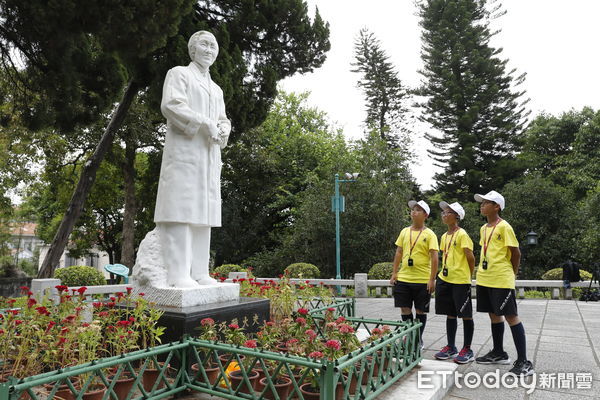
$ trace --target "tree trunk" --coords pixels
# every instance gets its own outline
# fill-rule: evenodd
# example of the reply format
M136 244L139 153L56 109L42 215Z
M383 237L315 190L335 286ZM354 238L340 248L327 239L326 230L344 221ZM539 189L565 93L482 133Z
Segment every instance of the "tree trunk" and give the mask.
M132 80L128 84L124 94L120 103L113 115L110 122L107 127L94 152L84 165L81 175L76 188L73 193L71 200L55 236L51 244L48 252L38 273L38 278L51 278L57 266L61 256L68 242L69 237L83 209L87 197L92 187L95 180L97 171L113 141L115 133L121 126L125 117L136 94L138 89L138 84Z
M123 164L125 199L125 204L123 218L122 246L120 263L128 267L131 273L135 260L135 217L136 213L135 178L136 141L135 137L128 137L126 141L125 160ZM130 135L136 135L133 131Z

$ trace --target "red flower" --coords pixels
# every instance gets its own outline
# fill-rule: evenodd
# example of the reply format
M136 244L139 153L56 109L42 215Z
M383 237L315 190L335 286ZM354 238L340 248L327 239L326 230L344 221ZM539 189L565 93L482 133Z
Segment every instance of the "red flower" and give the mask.
M371 333L373 336L380 335L382 332L382 330L378 328L373 328L371 332Z
M141 297L145 296L145 293L144 292L140 292L138 295Z
M107 305L106 306L110 308L114 308L116 304L115 302L109 302L105 304Z
M114 294L116 295L118 299L120 299L125 296L124 295L122 292L118 292Z
M306 323L306 319L301 317L299 317L296 319L296 323L300 324L298 325L304 326Z
M117 326L121 327L125 327L130 325L131 323L131 321L127 320L121 320L116 323Z
M309 312L309 310L305 308L299 308L297 312L301 315L307 315Z
M315 359L319 359L323 358L324 354L322 352L318 351L316 351L309 353L308 357Z
M29 291L29 287L25 286L21 286L20 289L23 294L28 293Z
M345 321L346 320L345 317L341 316L336 320L337 323L341 323Z
M101 308L103 305L103 303L101 302L94 302L92 303L94 308Z
M81 295L83 295L87 289L87 287L83 286L81 286L81 287L77 289L77 292Z
M88 323L82 323L82 327L88 327L91 325Z
M37 301L33 298L29 298L27 302L27 307L30 308L36 304L37 304Z
M14 316L18 315L20 312L20 310L16 309L11 309L6 311Z
M235 329L239 329L239 325L237 324L229 324L228 327L233 330Z
M68 290L68 287L65 285L58 285L54 287L60 292L58 293L62 293L64 291Z
M353 333L354 333L354 328L351 326L347 324L342 324L339 328L340 333L344 334Z
M212 326L216 323L215 322L212 318L205 318L201 320L201 325L204 326Z
M332 312L336 311L335 310L335 308L329 307L327 310L327 311Z
M132 315L130 318L129 316L129 321L132 323L136 321L136 320Z
M56 324L56 322L52 321L51 320L48 324L48 325L45 332L48 333Z
M61 345L65 343L66 342L66 338L62 337L60 337L58 343L58 345Z
M257 341L255 340L247 340L244 344L245 347L252 348L256 348L257 346Z
M126 287L127 294L130 295L133 289L132 287Z
M23 323L25 321L21 320L14 320L15 325L17 325L17 326Z
M16 301L16 299L10 299L6 301L8 302L7 303L10 305L14 304Z
M4 334L6 332L2 329L0 329L0 335Z
M341 346L341 345L340 341L336 340L328 340L325 344L326 347L333 350L340 350Z
M38 306L40 307L36 307L36 311L41 315L50 315L50 313L45 306Z
M266 325L270 327L274 326L276 324L272 321L268 321L267 323L266 321Z
M225 277L219 277L220 282L222 282L226 281L227 278Z
M288 347L292 346L297 343L299 342L299 340L295 338L291 339L290 339L286 342L286 346Z

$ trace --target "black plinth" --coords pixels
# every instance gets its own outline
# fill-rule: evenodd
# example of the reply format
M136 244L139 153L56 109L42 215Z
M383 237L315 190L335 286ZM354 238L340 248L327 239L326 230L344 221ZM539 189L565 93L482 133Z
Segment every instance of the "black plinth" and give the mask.
M270 307L269 300L256 298L241 297L237 300L226 302L209 304L200 306L181 308L177 307L155 306L164 311L164 313L157 324L166 327L165 333L161 338L162 343L167 343L180 340L183 335L197 336L199 332L196 328L200 326L200 321L205 318L211 317L216 323L223 322L229 322L236 317L240 326L245 316L248 320L250 325L246 331L250 332L255 331L257 327L253 327L251 323L255 315L259 316L257 320L261 323L270 319Z

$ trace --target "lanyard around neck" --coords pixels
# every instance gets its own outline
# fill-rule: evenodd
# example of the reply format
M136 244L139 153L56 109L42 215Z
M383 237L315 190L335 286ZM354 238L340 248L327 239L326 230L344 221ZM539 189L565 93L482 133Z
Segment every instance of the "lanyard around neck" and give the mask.
M446 240L444 252L444 266L448 265L447 264L447 260L449 252L449 248L450 249L452 244L452 240L454 236L460 229L461 228L457 228L451 235L449 241L446 233Z
M410 250L409 255L412 255L412 252L415 246L418 242L418 240L420 236L425 228L426 227L422 227L414 242L414 244L412 240L412 233L413 229L412 228L408 228L410 229L409 233L410 237Z
M497 225L502 221L502 218L499 218L495 223L493 226L491 233L489 237L487 235L487 224L485 225L484 230L484 248L483 253L485 258L487 255L487 251L488 247Z

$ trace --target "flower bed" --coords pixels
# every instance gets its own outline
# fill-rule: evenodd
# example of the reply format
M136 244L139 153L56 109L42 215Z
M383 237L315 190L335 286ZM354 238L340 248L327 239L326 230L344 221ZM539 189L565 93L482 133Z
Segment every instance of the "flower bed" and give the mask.
M231 399L286 399L294 397L301 399L372 399L416 365L421 359L418 337L419 324L348 317L353 311L354 300L338 300L329 305L318 299L311 302L313 309L300 308L288 317L264 323L258 333L251 336L244 331L247 321L216 324L210 319L202 320L199 339L185 338L178 342L131 351L140 347L139 341L156 340L161 336L150 315L145 326L142 322L149 311L129 316L120 314L130 312L115 306L122 302L137 302L143 305L143 299L130 299L126 293L104 302L92 303L92 323L83 322L85 291L72 295L62 289L60 304L39 306L30 301L29 308L13 315L10 311L2 323L11 328L17 316L28 315L27 324L36 325L38 333L50 326L59 336L52 336L58 345L57 359L52 366L38 374L6 377L0 388L0 400L25 398L74 400L84 398L94 385L99 385L102 399L158 399L189 389ZM43 355L54 350L44 338L38 347L30 339L31 353ZM355 333L360 330L368 333L368 339L361 343ZM51 317L62 325L41 323L41 317ZM73 336L60 336L64 328L74 332ZM16 324L18 333L25 322ZM155 381L145 382L150 374Z

